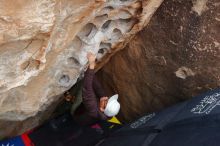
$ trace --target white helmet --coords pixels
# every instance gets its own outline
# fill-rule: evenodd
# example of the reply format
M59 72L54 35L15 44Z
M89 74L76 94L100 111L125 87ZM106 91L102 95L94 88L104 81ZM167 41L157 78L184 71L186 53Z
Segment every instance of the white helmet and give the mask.
M117 102L118 96L118 94L116 94L111 97L109 99L107 103L106 107L104 111L104 114L109 117L113 117L113 116L117 115L120 109L120 105L118 101Z

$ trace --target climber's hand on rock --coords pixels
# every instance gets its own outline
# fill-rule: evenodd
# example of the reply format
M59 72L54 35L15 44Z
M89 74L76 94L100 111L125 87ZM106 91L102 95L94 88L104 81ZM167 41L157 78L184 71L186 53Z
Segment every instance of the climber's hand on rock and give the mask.
M87 53L87 58L89 63L89 67L90 69L94 69L95 65L95 62L96 58L95 54L94 54L90 52Z

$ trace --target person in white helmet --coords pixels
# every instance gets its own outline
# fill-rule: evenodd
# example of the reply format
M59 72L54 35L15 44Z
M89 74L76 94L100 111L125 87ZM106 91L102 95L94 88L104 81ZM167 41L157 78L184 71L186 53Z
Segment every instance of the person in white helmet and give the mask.
M76 119L74 120L79 121L81 125L86 125L91 124L98 120L107 120L114 116L118 114L120 109L120 104L118 101L118 94L108 97L106 96L102 87L95 75L95 71L94 70L96 63L95 64L96 57L93 53L89 52L87 55L88 63L89 61L89 66L87 70L84 75L82 98L83 105L85 108L86 112L82 114Z

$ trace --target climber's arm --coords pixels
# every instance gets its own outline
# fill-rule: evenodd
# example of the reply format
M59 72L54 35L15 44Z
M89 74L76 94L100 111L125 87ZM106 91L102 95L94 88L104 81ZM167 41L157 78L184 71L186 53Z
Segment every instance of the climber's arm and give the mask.
M88 115L92 116L93 117L98 117L98 112L99 112L97 100L93 89L93 85L94 71L93 69L88 68L86 72L85 73L83 85L83 103L85 107L87 110Z
M96 58L94 54L90 53L88 53L87 56L89 63L89 67L85 73L83 87L83 102L86 109L87 109L88 115L92 116L92 117L104 120L105 120L108 118L104 115L105 114L100 111L98 103L99 103L96 98L96 96L94 90L93 84L95 73L94 69L95 67L95 60Z

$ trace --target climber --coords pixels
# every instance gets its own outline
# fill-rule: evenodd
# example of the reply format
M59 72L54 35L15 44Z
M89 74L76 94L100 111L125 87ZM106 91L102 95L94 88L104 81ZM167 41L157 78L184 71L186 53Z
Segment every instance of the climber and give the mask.
M85 73L83 85L83 97L82 101L86 111L85 114L79 116L75 116L75 120L79 123L83 125L87 125L95 123L98 120L107 120L116 115L117 115L120 109L120 105L118 101L117 102L118 97L118 94L115 95L109 98L106 96L102 87L95 75L95 73L94 69L96 64L95 59L96 61L96 57L93 53L89 52L87 55L88 63L89 61L89 66L86 72ZM99 100L96 99L98 98Z

